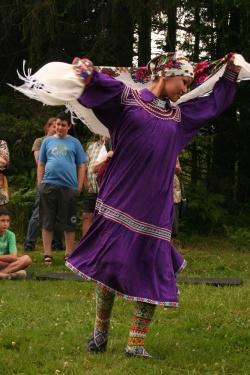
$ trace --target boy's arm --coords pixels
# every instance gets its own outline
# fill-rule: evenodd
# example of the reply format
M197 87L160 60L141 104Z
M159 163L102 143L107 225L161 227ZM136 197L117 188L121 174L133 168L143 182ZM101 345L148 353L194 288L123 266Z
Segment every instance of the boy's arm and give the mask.
M37 184L39 185L41 182L43 178L45 169L44 163L39 160L38 159L37 174Z
M13 254L0 255L0 264L12 263L12 262L16 261L17 257L17 253L11 253Z
M15 234L12 232L8 231L7 234L7 245L4 251L7 254L1 255L0 256L0 262L4 265L14 262L17 258L17 254L16 239Z
M81 192L83 188L85 178L86 174L86 167L85 163L82 163L78 165L77 173L78 181L78 192Z

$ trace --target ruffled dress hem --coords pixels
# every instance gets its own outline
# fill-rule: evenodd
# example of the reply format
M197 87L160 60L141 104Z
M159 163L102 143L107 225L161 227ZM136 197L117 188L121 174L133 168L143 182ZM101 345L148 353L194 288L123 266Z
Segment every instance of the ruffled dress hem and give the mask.
M65 264L68 268L76 274L78 275L85 280L90 281L92 281L105 288L110 292L114 293L121 296L126 300L143 302L151 304L164 306L167 307L179 307L179 302L167 301L158 301L142 297L139 297L127 295L114 289L95 279L87 275L80 271L67 261ZM187 264L186 260L184 260L181 266L176 273L177 274L181 272L185 268Z

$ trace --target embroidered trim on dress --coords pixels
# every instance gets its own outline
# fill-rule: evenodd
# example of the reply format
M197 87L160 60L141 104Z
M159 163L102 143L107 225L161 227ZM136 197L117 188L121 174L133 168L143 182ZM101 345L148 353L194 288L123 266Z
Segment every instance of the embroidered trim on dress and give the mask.
M156 105L156 106L161 108L166 109L166 101L163 100L159 98L154 98L152 101L152 103Z
M96 204L96 209L99 214L120 224L135 232L146 235L158 238L165 240L169 242L171 239L171 230L163 228L147 223L138 220L127 214L104 203L99 199L97 199Z
M132 89L128 87L125 87L122 94L121 99L121 103L127 105L137 105L143 108L148 112L155 116L156 117L165 120L173 120L177 122L181 122L181 112L179 108L179 106L174 107L170 107L169 109L162 108L154 103L153 101L151 102L146 102L141 99L139 91L137 90Z
M80 271L72 265L67 261L65 264L69 269L84 279L88 281L93 281L97 283L99 285L105 288L110 292L114 293L121 296L125 299L127 300L145 302L151 304L160 305L168 307L177 307L179 306L179 302L162 301L158 301L146 298L140 297L130 296L117 291L115 289L111 288L105 284L104 284L89 276L88 276ZM182 269L182 266L179 268Z
M187 265L187 262L184 258L184 260L180 267L176 272L175 275L176 275L181 272L185 269Z

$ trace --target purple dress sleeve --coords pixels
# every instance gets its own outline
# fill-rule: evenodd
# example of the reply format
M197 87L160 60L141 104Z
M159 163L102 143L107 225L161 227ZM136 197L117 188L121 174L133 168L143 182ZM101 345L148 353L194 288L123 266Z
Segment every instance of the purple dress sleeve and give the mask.
M189 101L182 103L179 105L181 112L181 130L180 134L181 136L180 145L182 149L189 143L198 132L200 127L207 121L218 116L232 104L235 95L236 87L236 81L238 74L228 69L226 69L224 74L216 84L211 94L207 96L193 99Z
M78 100L82 105L93 110L95 114L99 119L108 118L108 112L110 115L110 119L113 121L105 121L104 125L110 130L112 130L116 124L117 127L119 123L119 118L121 115L121 108L122 104L121 99L122 93L125 87L124 83L109 76L109 75L101 73L94 71L94 73L91 82L87 86L85 90Z

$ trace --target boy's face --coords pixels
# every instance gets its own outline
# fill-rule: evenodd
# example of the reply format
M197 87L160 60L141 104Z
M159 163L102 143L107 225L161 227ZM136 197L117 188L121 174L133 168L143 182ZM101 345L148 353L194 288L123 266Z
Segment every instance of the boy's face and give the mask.
M1 235L9 228L10 224L10 219L9 215L1 215L0 218L0 235Z
M68 133L69 129L71 128L71 124L64 120L62 120L58 118L56 121L56 132L57 136L61 137L65 137Z

